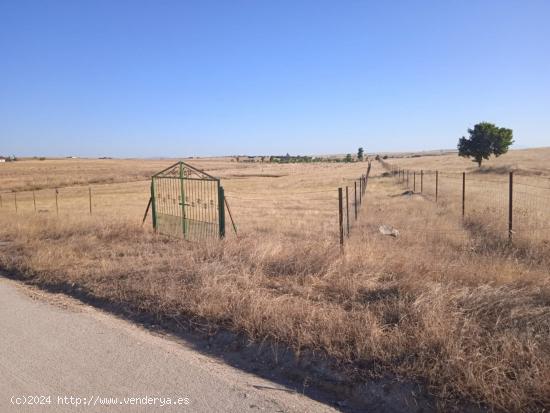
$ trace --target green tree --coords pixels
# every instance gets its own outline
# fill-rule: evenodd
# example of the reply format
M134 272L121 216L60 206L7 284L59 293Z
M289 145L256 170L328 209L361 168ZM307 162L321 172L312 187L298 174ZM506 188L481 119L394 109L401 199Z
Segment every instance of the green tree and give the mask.
M348 153L345 158L344 161L345 162L352 162L352 155Z
M363 161L364 157L364 149L361 147L358 148L357 157L359 161Z
M463 137L459 139L458 146L459 156L464 157L471 157L480 167L483 159L488 159L492 155L499 156L507 152L510 146L514 143L513 138L513 130L505 128L500 128L491 123L486 122L482 122L475 125L473 129L468 129L469 138Z

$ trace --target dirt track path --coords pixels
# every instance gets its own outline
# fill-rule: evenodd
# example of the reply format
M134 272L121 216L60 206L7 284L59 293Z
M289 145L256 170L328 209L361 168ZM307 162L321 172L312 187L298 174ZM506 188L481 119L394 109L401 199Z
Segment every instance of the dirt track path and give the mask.
M61 295L49 294L0 277L0 412L242 412L251 411L280 412L335 412L332 408L286 389L277 384L231 367L213 358L199 353L180 341L151 333L135 325ZM99 398L118 397L118 403L125 403L123 397L138 397L145 403L144 396L188 399L189 405L161 406L159 399L154 406L119 404L112 406L99 405ZM12 396L30 396L51 396L51 404L38 406L18 406L11 403ZM73 405L59 404L59 397L80 397L80 403L91 403L93 406L75 405L78 399L73 399Z

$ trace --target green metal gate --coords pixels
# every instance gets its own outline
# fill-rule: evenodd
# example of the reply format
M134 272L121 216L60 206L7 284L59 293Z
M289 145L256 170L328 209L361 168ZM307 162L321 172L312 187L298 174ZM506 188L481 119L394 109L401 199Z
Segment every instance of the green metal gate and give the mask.
M181 161L152 176L151 191L153 226L156 231L163 234L179 237L188 240L194 241L225 236L225 222L224 191L218 179Z

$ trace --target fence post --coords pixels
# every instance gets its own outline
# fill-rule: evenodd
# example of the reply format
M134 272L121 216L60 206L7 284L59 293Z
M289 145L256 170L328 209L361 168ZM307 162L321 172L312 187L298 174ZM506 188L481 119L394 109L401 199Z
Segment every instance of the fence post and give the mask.
M218 192L219 212L219 233L220 239L224 238L225 236L225 217L224 188L220 185L218 180Z
M362 181L363 180L359 179L360 188L359 193L359 205L361 205L362 201Z
M413 171L413 192L416 192L416 171Z
M407 175L406 180L407 188L409 188L409 170L407 170Z
M508 235L510 243L512 241L513 233L513 174L512 170L509 174L509 207L508 228Z
M340 244L342 248L344 244L344 239L343 218L343 198L342 190L341 186L338 190L339 213L339 223L340 243Z
M349 238L350 231L349 212L349 201L348 186L346 186L346 219L347 231L347 235Z
M92 196L91 187L89 187L89 210L91 216L92 214Z
M423 170L421 170L421 174L420 189L420 193L423 193Z
M14 192L14 196L15 210L16 214L18 212L17 199L17 192Z
M465 199L466 181L466 174L467 173L463 172L462 187L462 216L463 220L465 216Z
M0 208L3 208L2 197L0 194Z
M33 196L33 200L34 210L35 214L37 212L36 205L35 191L33 190L32 192Z
M151 198L152 218L152 222L153 228L156 233L157 230L157 223L156 206L155 187L154 182L155 182L153 177L151 180Z
M354 204L355 220L357 220L357 183L358 182L354 181Z
M179 166L179 176L180 186L181 204L182 224L183 236L186 241L189 237L189 222L186 215L185 203L186 203L185 195L185 191L183 169L183 165L180 161ZM218 201L223 203L223 199L220 198L220 184L218 180ZM220 228L220 238L222 238L221 231L221 225ZM220 223L221 221L221 213L220 215ZM224 207L224 205L221 206Z
M437 197L439 194L439 171L435 171L435 202L437 202Z
M56 207L56 212L57 216L59 215L58 200L58 190L56 187L55 191L55 195Z

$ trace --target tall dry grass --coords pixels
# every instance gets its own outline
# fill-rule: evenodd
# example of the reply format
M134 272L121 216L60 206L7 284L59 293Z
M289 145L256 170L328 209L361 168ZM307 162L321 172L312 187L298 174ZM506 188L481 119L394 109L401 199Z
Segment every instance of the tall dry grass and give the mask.
M316 194L292 204L272 198L274 193L284 198L284 193L330 190L332 185L344 183L364 169L364 165L329 165L277 166L268 171L257 165L247 171L251 178L238 177L225 184L230 192L247 191L258 200L242 203L241 214L240 223L249 218L252 224L241 226L240 237L208 243L187 243L154 235L148 227L140 228L137 217L104 215L101 220L76 214L61 216L5 213L0 217L1 239L10 242L0 250L0 267L39 283L78 288L93 296L157 315L182 321L191 319L241 332L254 340L272 340L292 346L295 350L314 350L340 362L343 369L354 371L357 379L391 373L421 381L449 404L465 399L502 411L535 411L550 408L550 284L548 259L533 260L492 244L488 235L467 230L448 210L418 196L404 197L392 179L379 177L382 171L376 164L362 212L341 256L336 240L336 215L317 216L303 210L320 210L333 203ZM386 237L377 232L380 224L389 224L400 230L399 238ZM277 215L281 205L291 205L281 216L270 217L265 211L271 207ZM285 175L278 178L257 176L275 171ZM327 222L327 230L320 230L319 221Z
M464 192L464 221L471 227L476 227L503 240L508 240L509 232L510 182L512 178L512 237L516 245L529 249L537 249L550 246L550 210L546 207L550 202L550 170L546 169L550 162L550 151L543 148L520 151L514 151L499 158L489 160L490 165L480 169L476 167L468 169L465 173ZM380 163L394 174L397 167L399 171L394 180L404 188L411 189L448 210L457 219L463 219L463 173L454 171L452 165L461 165L465 160L457 161L454 157L448 161L450 171L441 164L446 156L437 156L403 159L391 159ZM505 163L524 159L520 169L517 163ZM528 162L535 158L539 161ZM543 157L548 162L542 163ZM436 187L438 192L436 199Z

